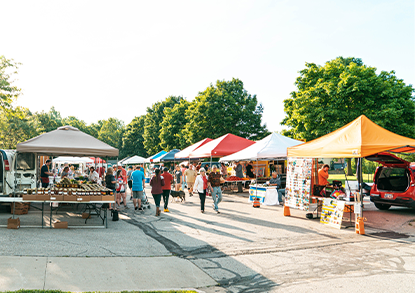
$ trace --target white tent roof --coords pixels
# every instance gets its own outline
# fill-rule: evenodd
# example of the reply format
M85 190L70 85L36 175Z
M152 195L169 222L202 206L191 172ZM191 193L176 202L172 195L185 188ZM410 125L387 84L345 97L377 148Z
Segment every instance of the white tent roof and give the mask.
M84 156L109 157L117 157L119 153L119 150L85 133L74 127L68 125L60 127L55 130L38 136L18 144L16 148L18 152L30 152L49 155L61 155Z
M144 158L140 156L136 155L132 157L122 161L121 163L124 165L135 164L141 164L145 162L145 158Z
M220 162L227 161L243 161L247 160L251 161L265 159L272 159L287 158L287 148L298 145L304 142L299 141L289 138L277 133L273 133L268 136L252 145L240 151L230 155L223 157L219 160Z
M92 163L95 162L91 159L87 157L75 157L63 156L59 156L61 157L54 158L53 161L55 163Z

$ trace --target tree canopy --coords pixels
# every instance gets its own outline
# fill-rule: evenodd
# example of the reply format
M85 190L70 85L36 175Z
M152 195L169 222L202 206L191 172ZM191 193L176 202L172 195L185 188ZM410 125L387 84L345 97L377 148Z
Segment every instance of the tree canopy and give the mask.
M11 107L11 103L20 95L21 91L18 87L13 84L12 76L17 73L19 63L15 63L13 59L8 59L4 56L0 56L0 108L3 110Z
M144 157L148 157L148 153L144 147L144 137L143 139L144 131L144 127L145 115L141 115L143 116L135 117L132 122L127 125L123 136L121 152L120 156L124 158L128 156L138 155Z
M290 127L282 133L297 139L311 140L329 133L343 126L363 114L379 125L395 133L415 139L415 101L412 95L414 91L413 86L404 84L403 80L397 78L394 71L376 73L376 68L364 65L360 58L347 58L340 57L327 62L323 67L312 63L306 63L306 68L300 71L300 75L296 80L297 90L291 93L291 98L284 100L284 108L286 115L281 124Z
M253 96L246 91L241 80L233 78L231 81L217 81L215 86L211 84L207 89L199 94L190 105L186 112L186 116L189 120L183 131L188 143L194 143L207 137L216 138L228 133L231 133L249 139L257 140L262 138L269 134L265 125L261 124L263 109L262 105L258 103L256 95Z
M147 113L145 117L144 128L144 146L149 154L154 154L162 150L160 135L161 128L161 124L163 120L165 113L165 108L172 108L182 100L183 100L183 97L170 96L162 101L158 102L147 108Z

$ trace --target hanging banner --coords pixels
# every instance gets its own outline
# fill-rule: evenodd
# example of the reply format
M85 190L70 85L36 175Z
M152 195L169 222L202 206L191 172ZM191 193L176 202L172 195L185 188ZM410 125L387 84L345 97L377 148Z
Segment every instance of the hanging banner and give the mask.
M341 227L343 216L345 206L345 202L329 198L325 198L323 201L323 206L322 208L320 222L327 225L335 228L340 229Z
M306 211L310 210L309 209L311 189L312 167L312 158L288 158L287 163L286 193L285 194L285 205L294 208Z

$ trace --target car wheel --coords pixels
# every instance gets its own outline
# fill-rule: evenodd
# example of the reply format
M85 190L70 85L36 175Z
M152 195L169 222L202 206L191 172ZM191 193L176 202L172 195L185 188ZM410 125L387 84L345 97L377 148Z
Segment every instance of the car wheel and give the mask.
M380 210L387 210L392 206L389 204L384 204L378 203L374 203L375 207L379 209Z

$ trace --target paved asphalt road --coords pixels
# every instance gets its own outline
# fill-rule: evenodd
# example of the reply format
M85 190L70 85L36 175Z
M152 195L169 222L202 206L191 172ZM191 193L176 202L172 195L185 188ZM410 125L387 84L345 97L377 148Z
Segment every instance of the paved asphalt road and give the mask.
M129 200L129 209L121 209L121 220L117 222L109 221L109 229L71 229L65 230L26 228L16 230L0 229L0 288L13 290L21 288L83 291L102 290L139 290L181 288L194 288L203 292L350 292L414 292L415 284L415 221L415 212L409 209L393 208L389 211L377 211L370 203L366 204L366 236L356 235L354 228L336 229L324 226L317 220L307 220L303 211L291 210L291 217L284 217L282 206L263 206L256 210L247 200L246 195L225 195L220 207L221 214L216 214L211 207L212 200L208 197L206 212L201 214L198 196L188 197L185 203L169 202L170 213L164 213L159 217L154 217L155 209L150 195L151 209L143 212L135 212ZM28 215L19 216L23 225L40 224L40 213L31 209ZM70 225L80 224L82 220L71 212ZM10 214L0 213L0 224L4 224ZM98 225L102 223L97 219L90 219L88 225ZM54 218L62 218L65 213L65 207Z

